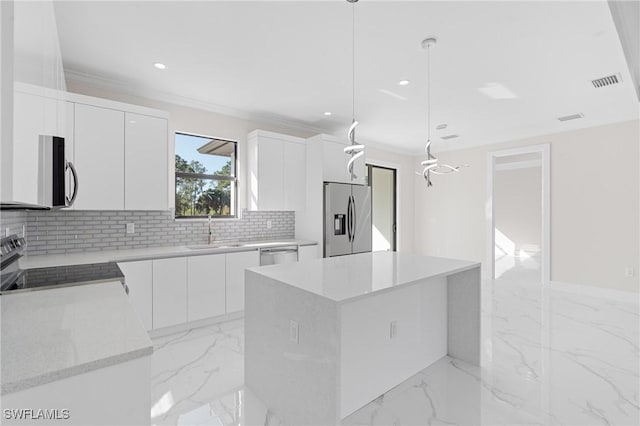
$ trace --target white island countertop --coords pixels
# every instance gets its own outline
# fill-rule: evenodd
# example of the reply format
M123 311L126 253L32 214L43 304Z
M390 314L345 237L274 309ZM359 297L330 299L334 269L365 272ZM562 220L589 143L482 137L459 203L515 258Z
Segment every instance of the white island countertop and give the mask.
M413 284L425 279L448 275L468 270L480 266L478 262L385 251L378 251L345 256L311 260L303 262L266 266L248 269L264 276L319 295L336 302L345 303L393 289L401 286Z
M134 311L120 282L111 282L0 295L1 311L1 394L11 393L153 354L153 346L142 324Z

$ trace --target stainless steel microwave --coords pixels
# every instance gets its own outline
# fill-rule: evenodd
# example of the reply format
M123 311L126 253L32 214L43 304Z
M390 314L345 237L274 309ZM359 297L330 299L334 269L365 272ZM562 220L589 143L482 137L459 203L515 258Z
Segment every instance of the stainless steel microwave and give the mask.
M78 194L78 176L75 168L71 161L67 161L65 154L65 141L63 137L41 135L39 138L38 165L38 203L43 206L51 207L53 209L68 207L72 206Z

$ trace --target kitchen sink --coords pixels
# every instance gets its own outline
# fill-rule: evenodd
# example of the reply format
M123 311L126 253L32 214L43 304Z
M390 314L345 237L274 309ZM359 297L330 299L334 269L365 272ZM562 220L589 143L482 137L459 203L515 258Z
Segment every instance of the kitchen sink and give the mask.
M244 245L240 243L216 243L214 244L206 244L190 246L187 246L188 249L193 250L213 249L222 248L234 248L241 247Z

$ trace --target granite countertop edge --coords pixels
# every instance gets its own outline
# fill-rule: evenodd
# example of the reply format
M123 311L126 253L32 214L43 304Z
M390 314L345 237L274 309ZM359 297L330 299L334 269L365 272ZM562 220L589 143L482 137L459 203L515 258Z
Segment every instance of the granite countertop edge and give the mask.
M153 345L145 347L88 362L59 370L49 372L8 383L2 383L0 390L0 395L5 395L18 392L64 379L122 363L144 357L149 356L153 354Z
M228 242L229 245L239 244L237 247L218 247L214 245L211 247L192 249L187 246L175 246L153 247L138 249L128 249L73 253L65 253L45 255L27 256L21 262L21 268L38 268L56 266L63 266L107 262L126 262L168 258L194 256L240 252L257 250L261 248L269 248L292 245L306 246L317 245L318 241L290 239L292 240L283 240L267 241L261 240L242 242Z

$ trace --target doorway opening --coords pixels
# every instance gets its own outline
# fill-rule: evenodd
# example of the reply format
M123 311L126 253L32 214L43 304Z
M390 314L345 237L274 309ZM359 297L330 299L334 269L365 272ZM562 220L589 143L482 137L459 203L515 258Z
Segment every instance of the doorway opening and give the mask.
M371 212L372 220L372 251L397 251L397 230L396 209L397 193L396 184L397 180L396 175L398 171L394 168L384 167L367 163L367 183L371 188L371 194L372 208Z
M494 152L489 154L488 223L488 256L489 278L542 283L548 283L550 278L549 251L549 213L549 145L538 145Z

